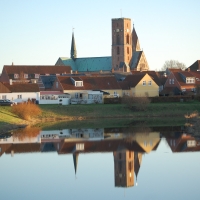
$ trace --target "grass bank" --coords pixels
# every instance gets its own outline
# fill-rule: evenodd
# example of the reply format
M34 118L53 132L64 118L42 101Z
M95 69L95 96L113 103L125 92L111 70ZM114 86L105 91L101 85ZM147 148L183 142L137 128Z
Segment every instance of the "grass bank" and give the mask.
M67 128L75 127L79 128L84 127L116 127L129 125L134 126L144 122L147 126L154 125L152 126L173 125L183 125L185 121L184 115L196 111L200 112L200 103L196 101L192 102L165 103L153 103L149 104L146 111L133 111L128 108L123 104L105 104L77 105L71 105L67 106L57 105L39 105L43 113L30 121L26 121L19 118L11 112L11 107L0 107L0 132L2 132L8 128L24 124L32 124L39 123L39 126L46 129L54 127L63 127Z

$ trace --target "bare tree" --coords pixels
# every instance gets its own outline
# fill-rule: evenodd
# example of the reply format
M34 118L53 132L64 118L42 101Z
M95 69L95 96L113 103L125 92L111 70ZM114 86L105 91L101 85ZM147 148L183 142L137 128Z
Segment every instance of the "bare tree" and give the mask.
M180 62L176 60L167 60L169 61L165 61L164 65L162 66L161 70L164 71L168 68L175 68L184 70L186 67L186 65L185 64Z

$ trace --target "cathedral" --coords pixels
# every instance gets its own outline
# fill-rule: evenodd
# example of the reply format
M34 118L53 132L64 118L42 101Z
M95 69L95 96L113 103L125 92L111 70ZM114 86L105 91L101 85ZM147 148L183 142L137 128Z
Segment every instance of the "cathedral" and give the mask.
M127 18L113 18L112 21L112 56L100 57L91 57L77 58L77 52L74 34L74 31L72 34L71 49L71 53L70 57L60 57L57 61L55 65L60 65L71 66L72 70L79 73L90 72L119 72L144 71L148 71L149 67L144 53L140 47L139 40L134 27L131 27L131 19Z

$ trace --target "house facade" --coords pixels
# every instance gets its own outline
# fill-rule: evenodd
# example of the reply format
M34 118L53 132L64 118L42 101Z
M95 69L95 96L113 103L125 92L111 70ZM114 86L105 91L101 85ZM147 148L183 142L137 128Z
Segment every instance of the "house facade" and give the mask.
M125 94L128 94L129 96L142 97L152 97L159 96L159 86L153 79L153 78L146 73L147 74L141 73L137 73L139 74L128 75L124 80L125 84L126 82L126 88L125 86L122 92ZM128 93L129 91L129 95Z
M7 84L4 84L0 82L0 99L8 99L17 103L26 102L29 100L38 101L39 101L40 97L40 95L39 88L37 84L32 84L20 83L16 83L11 85L6 83Z
M196 88L199 84L200 86L200 71L174 71L176 72L171 72L168 76L167 80L165 84L164 88L173 88L174 90L174 94L188 94L192 92L195 93Z

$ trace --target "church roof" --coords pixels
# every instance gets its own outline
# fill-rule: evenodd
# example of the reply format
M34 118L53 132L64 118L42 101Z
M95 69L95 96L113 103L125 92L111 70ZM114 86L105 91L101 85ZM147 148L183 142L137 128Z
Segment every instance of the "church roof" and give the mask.
M136 69L137 69L138 64L141 56L143 52L144 51L135 51L132 57L132 60L130 68L131 66L131 70Z
M112 67L112 57L110 56L106 56L108 57L91 57L81 58L77 58L74 60L71 58L66 57L62 57L58 58L62 61L63 64L67 66L71 66L71 67L73 71L84 72L90 71L91 72L98 72L102 70L103 71L111 71Z

